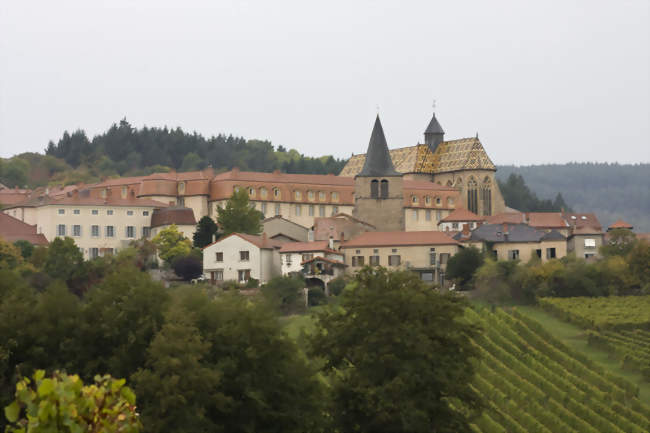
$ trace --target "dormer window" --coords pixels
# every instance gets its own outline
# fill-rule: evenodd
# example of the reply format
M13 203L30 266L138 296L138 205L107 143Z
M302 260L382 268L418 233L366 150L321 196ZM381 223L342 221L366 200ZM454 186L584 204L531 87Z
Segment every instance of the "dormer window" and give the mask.
M323 191L319 191L319 200L321 201L325 201L326 199L326 193Z
M249 197L255 197L255 189L253 187L249 187L248 190Z
M127 196L127 186L122 186L121 190L121 194L122 198L126 198Z
M417 204L418 203L418 199L417 196L413 196L412 195L411 200L413 204Z
M263 187L261 188L260 189L260 194L262 198L266 198L267 196L267 189Z
M338 192L333 192L332 191L331 196L332 201L337 202L339 201L339 196Z
M185 192L185 182L180 182L178 185L178 193L180 194L184 194ZM235 191L239 190L238 189L238 187L236 187Z
M302 196L301 191L297 191L297 189L294 193L295 200L301 200Z
M279 188L275 188L274 187L273 192L275 198L280 198L281 196L281 194Z
M426 205L430 205L431 203L431 197L429 196L425 196L425 203Z

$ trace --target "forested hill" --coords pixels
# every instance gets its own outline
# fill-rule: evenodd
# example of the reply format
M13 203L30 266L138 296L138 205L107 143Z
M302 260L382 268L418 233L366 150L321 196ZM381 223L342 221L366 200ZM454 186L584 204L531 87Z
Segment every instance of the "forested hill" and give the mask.
M606 226L621 218L633 225L636 232L650 232L650 164L568 163L570 164L556 164L525 166L498 166L497 178L504 182L512 173L521 175L530 189L540 197L553 198L559 191L575 212L595 212L602 224Z

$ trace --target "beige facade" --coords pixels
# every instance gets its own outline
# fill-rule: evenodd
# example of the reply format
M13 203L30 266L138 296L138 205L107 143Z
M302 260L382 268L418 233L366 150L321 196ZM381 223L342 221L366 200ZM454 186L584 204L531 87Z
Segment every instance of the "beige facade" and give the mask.
M289 240L302 242L306 242L308 239L308 234L309 230L305 227L282 217L278 216L265 219L262 223L262 231L270 238L278 240Z
M567 256L567 242L564 240L549 240L549 241L517 243L496 243L492 244L492 249L498 260L511 260L518 259L523 262L527 262L534 257L540 257L543 263L556 258L561 258Z
M592 234L575 234L569 237L567 244L567 251L570 253L574 253L576 257L580 258L589 259L595 258L599 256L599 250L603 243L603 233L594 233Z
M357 176L355 179L355 204L351 214L356 218L375 226L378 231L401 231L405 230L403 201L404 202L403 184L401 176L381 177L365 177ZM384 183L388 183L388 193L386 198L373 198L371 190L373 183L380 185ZM375 187L379 190L379 186Z
M431 231L440 230L438 224L441 219L446 217L451 211L447 209L437 208L435 206L432 208L413 208L405 207L404 211L405 231Z
M495 171L491 170L465 170L442 173L436 173L434 176L434 182L441 185L457 187L460 191L460 195L463 207L481 216L487 216L497 214L505 211L506 205L495 178ZM471 195L469 191L473 191Z
M253 243L237 234L232 234L203 249L203 264L204 276L217 283L233 280L244 284L248 279L253 278L263 283L280 273L280 260L278 249L272 247L268 248L259 246Z

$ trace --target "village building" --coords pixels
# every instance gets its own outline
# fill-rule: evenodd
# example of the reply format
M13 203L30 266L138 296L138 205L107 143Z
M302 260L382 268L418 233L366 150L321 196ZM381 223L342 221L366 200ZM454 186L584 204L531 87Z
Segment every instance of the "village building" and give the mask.
M471 230L476 228L485 221L485 217L481 217L466 209L460 208L455 210L447 216L440 220L438 224L441 231L447 232L452 231L456 232L462 229L465 225Z
M448 259L456 253L461 246L459 242L440 231L406 232L392 231L394 232L365 232L350 240L342 243L340 249L344 254L348 273L354 273L366 265L387 267L391 269L399 269L410 270L417 273L422 280L444 285L446 281L445 274Z
M203 271L212 284L220 284L226 281L234 281L244 284L253 279L257 280L262 284L268 282L272 277L280 275L280 259L279 250L282 246L281 242L270 239L264 233L260 236L238 233L234 233L219 239L213 243L203 248Z
M42 233L37 233L37 226L27 224L9 215L0 212L0 239L10 243L13 243L20 240L28 242L33 245L38 246L44 246L48 244L48 241Z
M153 238L164 229L168 228L173 225L185 237L192 241L197 222L195 218L193 210L191 208L176 206L170 206L170 207L155 209L152 214L151 218L150 233L150 237Z
M308 241L309 229L285 218L280 215L267 218L262 221L262 231L271 239L281 242L304 242Z
M302 275L308 283L316 281L326 290L329 282L333 279L343 275L346 266L344 260L344 254L333 249L333 240L327 241L299 242L287 243L283 244L279 251L281 260L281 274L285 276L296 274Z

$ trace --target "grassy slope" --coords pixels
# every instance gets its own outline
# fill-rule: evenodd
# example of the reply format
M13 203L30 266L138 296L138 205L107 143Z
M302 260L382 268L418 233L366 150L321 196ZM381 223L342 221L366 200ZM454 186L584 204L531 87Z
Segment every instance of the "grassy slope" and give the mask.
M641 375L621 368L620 361L614 359L610 359L608 353L602 350L591 347L587 344L587 340L584 330L572 324L563 321L543 310L537 307L523 306L518 306L518 310L542 324L547 330L569 347L584 354L594 361L615 374L623 377L629 381L638 385L640 389L639 399L645 403L650 405L650 383L642 381Z

